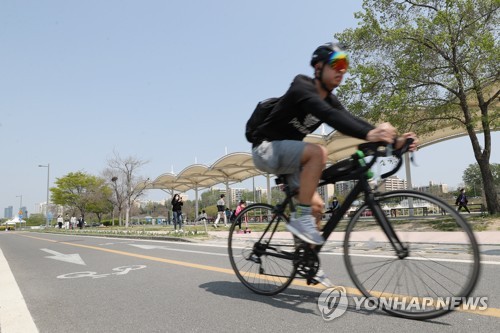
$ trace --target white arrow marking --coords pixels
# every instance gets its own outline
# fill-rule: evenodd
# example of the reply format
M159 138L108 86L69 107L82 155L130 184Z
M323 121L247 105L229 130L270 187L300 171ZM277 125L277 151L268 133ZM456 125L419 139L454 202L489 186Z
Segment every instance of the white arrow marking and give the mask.
M57 260L63 261L80 265L86 265L86 264L81 258L78 254L65 254L61 253L48 249L40 249L43 251L53 255L54 256L46 256L46 258L49 258Z
M190 250L178 249L162 246L147 245L133 244L129 244L129 245L149 250L154 249L159 249L173 251L184 252L193 253L204 254L220 256L228 256L227 254L199 251Z

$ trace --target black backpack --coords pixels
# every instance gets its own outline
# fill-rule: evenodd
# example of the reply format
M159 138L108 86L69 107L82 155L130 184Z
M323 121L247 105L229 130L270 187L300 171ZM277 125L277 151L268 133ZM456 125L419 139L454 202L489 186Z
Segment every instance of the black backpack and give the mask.
M277 104L281 99L281 97L274 97L262 101L258 103L255 109L246 124L246 128L245 135L247 140L251 143L255 142L254 133L255 131L260 124L262 124Z

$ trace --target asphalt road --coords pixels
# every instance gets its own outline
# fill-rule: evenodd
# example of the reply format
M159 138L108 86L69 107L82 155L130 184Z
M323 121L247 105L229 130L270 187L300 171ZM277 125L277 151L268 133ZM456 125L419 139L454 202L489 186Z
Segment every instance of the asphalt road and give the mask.
M269 332L329 332L333 331L362 332L497 332L500 325L500 250L493 246L486 247L481 279L474 295L488 297L488 311L478 312L456 311L436 319L425 321L415 321L392 317L381 311L358 311L351 305L344 315L331 321L324 321L318 309L317 300L323 288L292 284L284 293L270 297L257 295L246 289L238 280L231 269L224 240L193 243L119 239L20 232L1 232L0 237L0 333L61 332L244 332L250 331ZM334 252L322 255L322 266L335 284L353 288L344 266L342 257Z

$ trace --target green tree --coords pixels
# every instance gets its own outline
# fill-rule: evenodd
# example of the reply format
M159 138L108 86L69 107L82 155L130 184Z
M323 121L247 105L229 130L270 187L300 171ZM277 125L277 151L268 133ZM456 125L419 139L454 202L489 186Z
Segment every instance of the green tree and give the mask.
M78 209L81 215L84 216L88 212L94 212L99 210L97 207L109 199L110 189L105 186L105 181L98 177L84 173L85 172L72 172L61 178L57 178L55 182L57 186L50 189L51 192L52 202L57 205L61 205L73 209Z
M94 213L97 217L99 222L102 222L103 215L109 213L114 209L113 203L111 199L112 195L112 190L106 183L105 179L100 179L99 183L98 183L89 196L89 200L87 208L88 211Z
M480 172L479 164L471 164L465 169L462 180L463 179L464 183L468 189L468 191L473 193L477 190L483 188L483 184ZM493 183L496 188L500 188L500 164L494 163L490 165L493 177Z
M352 69L345 85L339 89L339 94L353 112L375 122L389 121L402 131L414 130L420 137L441 127L463 128L468 134L484 185L486 202L490 213L500 213L500 204L493 186L493 177L489 162L492 148L491 131L500 128L500 114L498 105L500 70L500 51L498 34L500 25L499 0L414 0L410 1L378 0L363 0L363 11L354 14L360 21L357 28L349 29L335 36L340 42L347 45L352 56ZM476 131L484 132L484 140L481 144Z
M27 223L27 225L33 226L38 225L45 225L46 221L46 219L44 215L42 214L30 214L29 218L26 219Z

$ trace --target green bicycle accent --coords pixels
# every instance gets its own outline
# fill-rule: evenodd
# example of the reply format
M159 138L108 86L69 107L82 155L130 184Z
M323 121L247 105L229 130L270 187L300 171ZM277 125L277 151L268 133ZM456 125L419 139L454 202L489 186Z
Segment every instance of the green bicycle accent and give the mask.
M362 150L357 150L356 153L358 156L358 161L360 165L360 166L365 167L366 165L366 163L364 159L365 155ZM370 179L373 178L374 174L372 170L370 169L366 172L366 176Z

